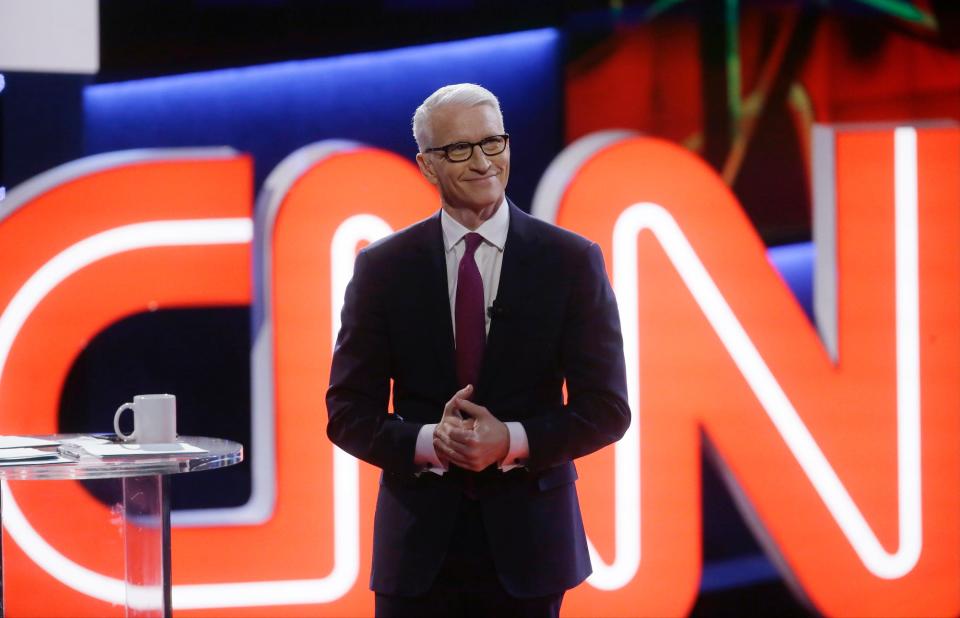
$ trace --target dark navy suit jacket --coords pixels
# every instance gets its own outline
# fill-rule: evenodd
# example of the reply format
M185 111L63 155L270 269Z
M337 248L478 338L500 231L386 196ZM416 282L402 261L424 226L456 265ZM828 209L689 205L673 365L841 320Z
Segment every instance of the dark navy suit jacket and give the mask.
M579 236L536 219L510 204L510 220L497 297L480 375L472 400L487 407L501 421L521 421L528 438L530 455L524 470L504 474L489 468L482 476L480 503L490 549L502 585L515 597L531 597L557 593L581 583L592 572L574 482L577 476L573 460L620 439L630 422L618 311L598 246ZM443 407L459 388L455 375L454 342L439 213L367 247L357 256L353 278L347 289L327 394L328 437L347 452L383 469L375 516L371 588L386 594L413 596L427 592L443 561L463 493L456 480L475 473L462 471L444 478L418 471L414 463L415 441L422 425L439 421ZM387 413L392 378L394 414ZM561 387L566 379L568 398L565 404Z

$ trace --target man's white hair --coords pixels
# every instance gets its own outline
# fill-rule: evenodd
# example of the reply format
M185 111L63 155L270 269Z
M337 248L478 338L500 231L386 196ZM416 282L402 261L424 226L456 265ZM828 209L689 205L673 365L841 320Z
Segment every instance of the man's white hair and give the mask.
M462 83L441 87L429 96L416 110L413 116L413 133L420 152L437 145L431 144L430 117L437 108L447 105L460 105L470 107L481 105L489 105L495 110L502 127L503 117L498 99L493 93L479 85L468 83Z

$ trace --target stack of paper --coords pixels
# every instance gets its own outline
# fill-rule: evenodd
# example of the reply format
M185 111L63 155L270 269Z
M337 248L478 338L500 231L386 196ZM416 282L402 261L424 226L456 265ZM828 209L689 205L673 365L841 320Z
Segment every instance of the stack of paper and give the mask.
M64 441L60 448L61 453L70 457L78 458L84 455L89 455L97 457L144 457L156 455L170 455L196 453L203 453L208 451L184 442L168 443L142 444L127 442L117 442L94 436L83 436Z
M70 461L59 456L56 451L42 450L35 447L56 446L58 442L49 440L24 436L0 436L0 466L26 465L54 463L65 463Z
M186 443L145 444L125 443L115 443L104 442L100 443L85 443L83 447L89 454L100 457L129 456L141 456L181 454L206 452L205 450Z
M59 442L51 440L26 436L0 435L0 449L17 448L30 447L34 448L48 446L57 446Z
M57 452L44 451L33 448L6 448L0 450L0 461L6 462L9 461L18 461L37 459L52 459L57 457Z

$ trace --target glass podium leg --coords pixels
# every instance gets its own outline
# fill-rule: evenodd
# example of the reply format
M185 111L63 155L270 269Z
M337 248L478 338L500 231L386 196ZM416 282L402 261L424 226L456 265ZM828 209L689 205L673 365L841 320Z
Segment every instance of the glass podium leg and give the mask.
M2 499L0 499L0 618L4 618L6 616L5 609L5 597L4 574L4 555L2 539L3 535L2 520ZM0 481L0 483L6 484L6 481ZM2 495L2 491L0 491L0 495Z
M170 517L169 478L165 475L123 477L123 519L125 556L126 612L128 618L171 617Z

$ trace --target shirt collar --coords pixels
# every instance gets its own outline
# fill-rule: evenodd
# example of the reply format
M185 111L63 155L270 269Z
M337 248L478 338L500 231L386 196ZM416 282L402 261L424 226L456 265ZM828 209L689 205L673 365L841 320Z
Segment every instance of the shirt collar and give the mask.
M505 196L494 215L479 226L474 232L479 233L487 243L494 245L498 250L503 251L509 226L509 208ZM440 217L445 251L449 251L467 234L471 231L456 220L443 209L441 209Z

